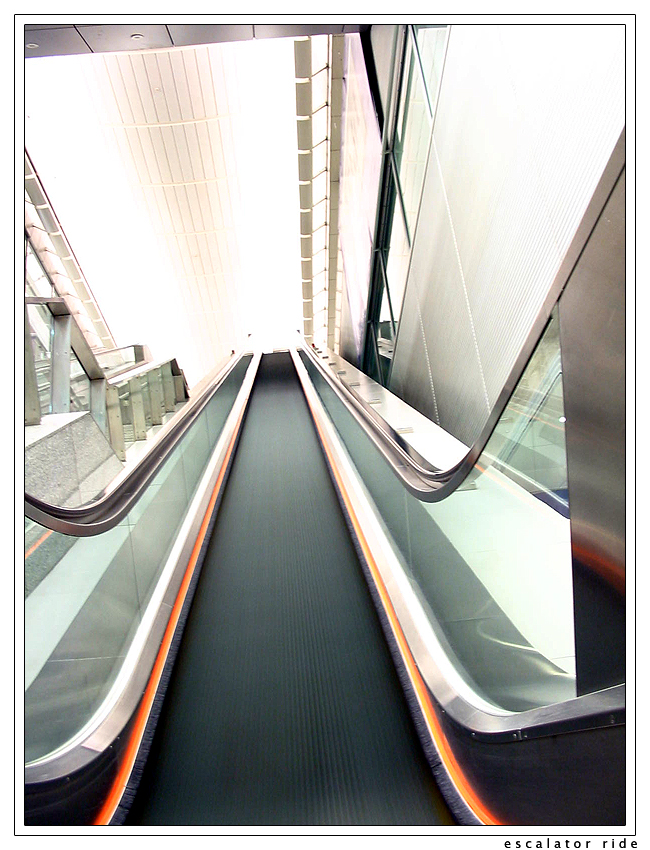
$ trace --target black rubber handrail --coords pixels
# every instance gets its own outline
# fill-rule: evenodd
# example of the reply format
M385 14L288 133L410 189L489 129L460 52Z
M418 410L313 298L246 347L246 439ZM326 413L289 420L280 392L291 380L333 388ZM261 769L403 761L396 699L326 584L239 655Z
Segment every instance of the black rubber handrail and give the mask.
M119 475L93 502L77 507L67 507L50 504L25 491L25 516L45 527L61 533L79 537L96 535L109 530L118 524L140 498L153 478L179 443L215 393L245 354L245 352L232 356L194 399L190 399L159 434L149 450L139 458L136 464Z
M321 363L315 352L306 343L301 349L367 434L369 438L384 457L397 477L408 491L421 501L433 502L445 499L463 483L483 451L527 364L530 354L524 348L491 414L478 439L458 463L447 469L441 469L432 465L416 451L373 409L341 378L335 375ZM540 334L535 336L533 350L544 329L544 325Z
M313 349L304 342L302 349L362 426L389 463L396 475L413 495L425 502L441 501L457 489L471 472L489 440L514 391L518 384L582 253L625 164L625 130L623 130L585 212L543 304L479 436L463 458L455 465L445 470L437 468L419 454L343 380L324 367Z

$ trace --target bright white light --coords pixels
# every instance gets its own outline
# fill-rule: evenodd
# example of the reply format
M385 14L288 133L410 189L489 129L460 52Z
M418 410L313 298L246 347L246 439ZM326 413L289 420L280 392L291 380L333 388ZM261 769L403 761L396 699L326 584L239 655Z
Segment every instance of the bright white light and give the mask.
M85 276L118 346L140 343L149 345L155 358L180 355L185 339L191 336L169 267L164 261L151 224L130 185L112 135L105 132L106 116L100 114L89 86L91 63L101 60L101 55L36 58L25 63L26 147ZM188 350L181 365L192 373L197 367L195 353Z
M151 221L133 165L127 172L112 123L118 119L106 113L98 91L107 55L36 58L25 63L26 146L88 282L118 345L148 344L155 358L175 356L193 386L219 359L210 346L210 322L222 322L218 335L222 339L238 338L243 345L249 332L264 349L285 347L302 325L297 158L293 40L271 39L251 42L209 46L210 53L222 50L234 72L214 84L226 88L219 93L227 100L236 168L227 170L229 193L233 200L233 232L238 248L241 271L229 302L238 315L215 309L210 315L197 309L197 298L190 296L187 279L175 271L168 252L161 248L160 225Z
M244 227L238 233L247 300L247 326L262 350L287 347L302 326L298 175L294 78L295 74L293 41L289 39L267 39L243 44L238 65L239 81L242 103L255 103L255 108L242 113L235 138Z

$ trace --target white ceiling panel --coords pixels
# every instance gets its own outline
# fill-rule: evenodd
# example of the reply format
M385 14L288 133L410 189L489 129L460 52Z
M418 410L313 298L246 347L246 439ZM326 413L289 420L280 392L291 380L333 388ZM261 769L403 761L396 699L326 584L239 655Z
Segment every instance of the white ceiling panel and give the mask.
M203 104L201 117L213 117L218 114L227 115L228 109L223 71L223 66L220 52L215 54L207 48L200 48L195 51L198 77L198 91L202 97ZM211 63L211 54L213 58Z
M93 173L81 179L73 152L56 160L46 138L47 85L82 114L67 116L73 126L82 119L102 132L104 149L97 151L92 171L101 172L104 162L113 161L120 164L119 182L129 189L119 197L132 216L143 215L131 237L148 253L147 272L130 279L127 259L119 260L121 210L109 212L103 197L92 197L91 207L108 218L108 225L98 218L97 226L112 232L111 248L117 273L105 284L117 305L106 309L108 323L121 344L144 342L155 352L170 344L191 385L246 340L248 331L261 327L262 318L252 318L256 309L297 328L301 311L299 207L295 161L295 100L292 44L278 40L180 48L170 50L39 59L29 63L26 78L27 125L26 142L45 185L56 196L57 187L48 186L48 172L62 175L70 191L78 185L79 201L67 204L67 211L88 202L88 187L93 194ZM142 331L138 339L120 338L119 326L135 328L135 317L127 324L122 305L131 304L141 318ZM61 222L77 252L84 256L84 247L74 243L72 212ZM284 145L293 168L283 179L279 143ZM157 303L150 311L157 319L148 327L146 301ZM124 280L121 311L117 286ZM265 298L272 298L274 310L263 304ZM181 325L186 338L176 341ZM104 306L98 282L97 301ZM71 146L84 142L73 137ZM275 234L284 225L286 235Z

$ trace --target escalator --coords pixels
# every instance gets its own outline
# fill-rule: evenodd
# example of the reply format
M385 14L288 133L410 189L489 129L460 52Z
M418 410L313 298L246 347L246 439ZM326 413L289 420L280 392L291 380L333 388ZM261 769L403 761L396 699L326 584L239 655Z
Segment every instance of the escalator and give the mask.
M504 498L502 472L483 468L491 442L475 464L442 473L425 469L422 457L407 471L406 444L384 442L381 429L324 368L306 346L298 351L236 357L200 398L189 404L134 471L93 504L80 508L57 508L26 499L26 514L49 527L37 552L57 562L25 602L36 613L25 629L29 636L44 604L60 604L62 583L84 582L91 558L100 564L64 628L39 616L36 639L26 649L26 824L201 825L413 825L620 822L624 806L624 685L578 696L570 669L531 639L484 576L481 581L446 525L449 504L462 513L469 499ZM528 512L554 511L524 492ZM425 510L423 505L441 489L445 497Z
M632 821L626 800L625 685L625 537L624 226L624 137L596 192L546 299L476 441L457 462L435 460L437 436L424 453L356 391L359 383L299 337L289 352L241 353L212 375L164 428L138 461L89 504L67 509L25 494L25 825L394 825L621 826Z
M276 353L262 358L230 476L205 557L202 571L149 756L126 824L223 824L444 824L452 821L423 753L316 436L289 353Z

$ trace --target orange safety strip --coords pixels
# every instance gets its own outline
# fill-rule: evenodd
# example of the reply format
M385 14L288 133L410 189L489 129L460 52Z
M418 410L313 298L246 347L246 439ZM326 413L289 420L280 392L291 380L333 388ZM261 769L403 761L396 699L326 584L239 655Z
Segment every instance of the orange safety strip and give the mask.
M624 564L618 564L597 552L573 543L572 550L574 556L587 567L597 574L618 592L621 596L625 596L626 590L626 578Z
M27 560L33 553L53 532L52 529L45 531L43 535L28 549L25 553L24 559Z
M92 825L108 825L122 798L132 771L167 658L174 634L207 530L213 509L216 502L243 418L242 410L227 450L214 488L169 619L157 657L139 708L119 770L106 800Z
M545 425L556 429L563 432L565 431L564 427L556 424L546 419L541 418L536 415L532 415L525 410L509 404L507 409L520 416L528 419L537 421Z
M352 523L375 583L408 672L412 684L417 694L420 705L445 767L464 800L480 821L487 825L502 825L500 821L486 808L463 773L457 761L439 722L431 701L428 690L419 672L378 569L354 511L348 494L334 463L323 434L308 400L314 422Z
M483 467L477 461L475 468L505 489L529 507L546 514L548 505L535 497L523 488L519 488L514 483L510 485L510 481L507 477L506 473L500 473L506 480L499 476L495 475L493 471L488 467ZM531 497L534 501L532 501L527 497Z

